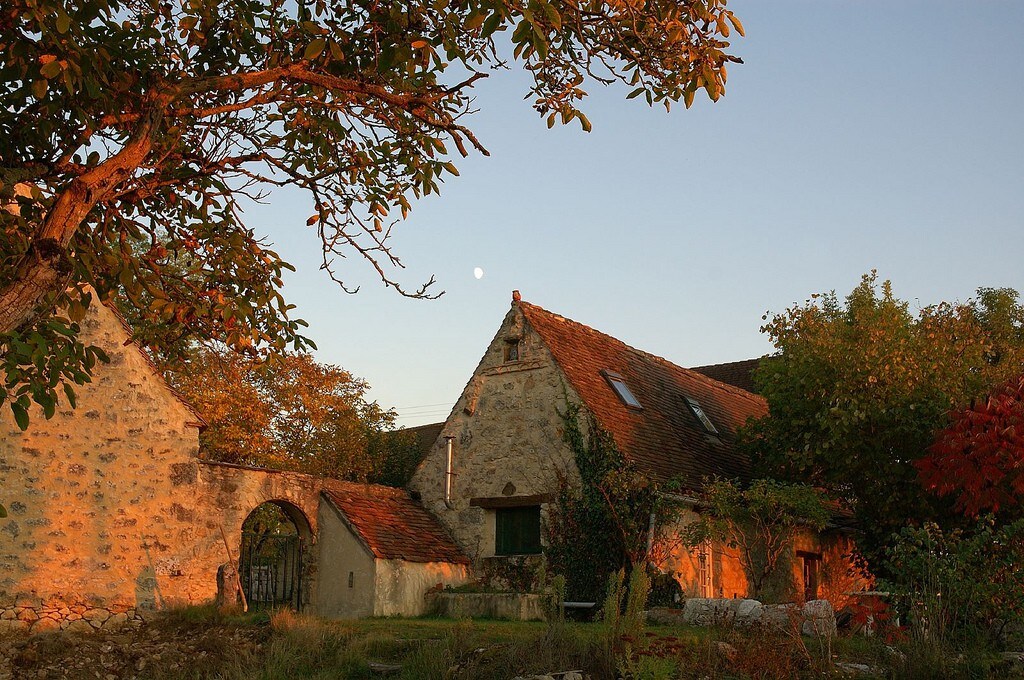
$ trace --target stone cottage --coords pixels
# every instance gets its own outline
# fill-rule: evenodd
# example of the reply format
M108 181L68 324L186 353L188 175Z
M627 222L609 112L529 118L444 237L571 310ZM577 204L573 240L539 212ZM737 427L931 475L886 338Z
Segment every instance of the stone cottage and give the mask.
M425 593L439 584L459 584L469 579L468 560L451 538L425 509L413 501L405 490L366 484L336 483L322 493L319 515L321 561L331 566L331 579L342 581L334 588L320 588L317 610L323 614L350 617L377 616L414 616L424 613Z
M524 302L514 292L512 305L411 483L427 509L438 517L476 566L543 551L543 524L562 480L580 483L573 452L563 438L563 414L568 403L576 404L613 438L619 450L642 472L663 483L672 479L681 484L680 498L688 505L680 522L692 521L697 510L689 493L700 489L706 477L749 478L749 462L735 445L736 432L747 420L767 413L765 399L745 389L709 377L705 372L748 385L751 362L690 370L635 348L592 328ZM663 541L659 567L678 581L687 596L745 598L750 590L739 556L726 545L710 544L694 552L677 546L675 527L649 527ZM794 599L841 598L853 585L847 577L851 537L837 528L819 534L803 532L792 547L790 596Z
M437 583L453 584L465 581L465 559L441 528L405 491L349 484L291 472L254 469L202 460L198 438L203 419L169 388L112 310L95 304L83 322L82 341L103 348L111 363L97 365L92 382L77 389L78 408L61 407L49 421L37 413L26 432L19 429L6 406L0 413L0 499L9 515L0 521L0 626L37 630L69 628L89 629L122 622L168 606L210 602L219 596L234 600L239 583L254 604L286 604L334 617L358 616L372 611L348 593L372 593L374 613L420 614L422 597L411 595ZM245 520L267 503L277 507L292 526L289 535L247 541ZM378 538L366 524L380 521L403 536L432 536L416 549L397 548ZM372 589L361 579L372 572ZM368 549L373 555L354 567ZM393 583L409 576L400 588Z

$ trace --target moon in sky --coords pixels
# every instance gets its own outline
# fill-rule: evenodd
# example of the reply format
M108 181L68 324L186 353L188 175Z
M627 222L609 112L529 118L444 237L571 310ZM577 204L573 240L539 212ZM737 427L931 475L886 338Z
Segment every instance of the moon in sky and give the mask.
M473 271L473 276L478 280L483 278L484 272L482 268L480 267L475 267Z

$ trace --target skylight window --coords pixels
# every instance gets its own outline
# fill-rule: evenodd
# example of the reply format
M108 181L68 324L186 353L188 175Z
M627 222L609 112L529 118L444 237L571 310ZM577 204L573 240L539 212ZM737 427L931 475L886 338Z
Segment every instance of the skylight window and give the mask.
M697 400L687 397L686 396L686 401L694 414L701 423L707 432L711 434L717 435L718 431L710 419L704 411Z
M641 404L629 388L621 375L610 371L602 371L603 375L621 400L628 407L639 410L642 409Z

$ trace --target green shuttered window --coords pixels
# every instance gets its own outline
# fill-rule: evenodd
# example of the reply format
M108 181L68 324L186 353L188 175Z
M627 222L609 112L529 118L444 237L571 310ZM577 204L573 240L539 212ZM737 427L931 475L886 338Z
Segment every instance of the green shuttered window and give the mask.
M500 508L496 510L496 541L495 554L500 555L535 554L541 553L540 528L540 505L509 508Z

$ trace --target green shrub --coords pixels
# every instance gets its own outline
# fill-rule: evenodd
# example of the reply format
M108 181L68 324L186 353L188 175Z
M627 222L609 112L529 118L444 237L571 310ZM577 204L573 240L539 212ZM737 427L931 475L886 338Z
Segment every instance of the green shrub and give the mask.
M901 532L888 552L888 571L895 576L886 584L901 612L905 614L911 639L921 645L931 645L941 650L980 644L998 645L1007 629L1019 629L1024 623L1024 571L1019 566L1024 563L1024 520L998 527L992 518L985 518L967 531L958 529L944 531L934 524L927 524L920 528L908 527Z

